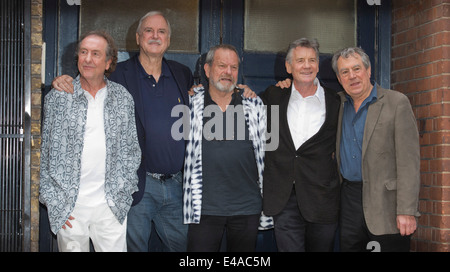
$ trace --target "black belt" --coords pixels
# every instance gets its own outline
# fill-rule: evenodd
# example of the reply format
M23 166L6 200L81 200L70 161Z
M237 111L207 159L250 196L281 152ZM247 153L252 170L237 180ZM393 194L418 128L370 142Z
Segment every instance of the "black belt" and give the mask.
M172 178L175 174L166 174L150 173L146 173L150 176L155 179L161 180L162 181L166 181L164 180L168 179Z
M362 183L362 181L351 181L344 178L343 179L344 182L355 183Z
M344 178L343 179L343 184L346 184L352 186L362 186L363 182L361 181L351 181Z

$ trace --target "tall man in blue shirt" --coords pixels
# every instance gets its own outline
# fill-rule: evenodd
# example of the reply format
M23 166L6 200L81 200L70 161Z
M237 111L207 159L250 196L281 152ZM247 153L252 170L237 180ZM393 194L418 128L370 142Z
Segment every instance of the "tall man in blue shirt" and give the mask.
M149 251L149 241L153 224L166 250L171 251L185 251L187 240L187 225L183 224L182 205L182 172L185 148L184 140L174 140L171 134L171 127L179 118L171 116L172 108L179 104L189 105L188 91L193 85L192 73L188 67L176 62L164 59L164 55L170 44L171 27L168 21L161 12L152 11L141 17L136 33L136 40L140 50L139 54L124 62L119 63L114 73L110 75L109 79L125 86L133 97L136 109L136 123L139 142L142 152L142 161L138 171L139 181L138 185L139 191L133 195L134 200L128 216L127 235L127 241L128 251ZM67 83L67 76L63 76L53 82L53 88L68 90L74 87Z
M416 219L418 215L418 197L420 185L420 158L418 132L414 115L408 97L398 92L384 89L378 85L372 85L370 81L371 70L369 57L362 49L354 47L341 50L333 56L332 65L339 81L346 91L341 93L341 105L337 137L337 158L343 180L341 194L340 244L342 251L361 251L374 248L381 251L410 251L410 237L416 228Z

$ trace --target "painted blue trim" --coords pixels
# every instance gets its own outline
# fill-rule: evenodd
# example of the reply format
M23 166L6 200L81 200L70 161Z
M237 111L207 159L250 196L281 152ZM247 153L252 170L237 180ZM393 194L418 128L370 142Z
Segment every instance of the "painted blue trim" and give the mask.
M372 66L372 70L371 81L379 84L384 88L390 88L391 58L391 0L386 0L380 1L380 5L375 4L369 5L367 0L358 0L357 13L357 45L364 49L369 56Z
M67 74L73 76L77 76L78 72L75 55L78 38L79 27L79 19L80 5L68 5L66 0L59 0L58 31L58 52L57 73L58 75Z
M377 63L376 80L379 85L384 88L390 89L391 81L391 0L383 0L380 6L378 6L378 42Z
M369 5L366 0L357 0L357 46L361 47L368 55L370 59L372 65L375 65L375 47L376 39L375 41L376 29L376 6ZM371 80L374 81L376 73L371 72Z

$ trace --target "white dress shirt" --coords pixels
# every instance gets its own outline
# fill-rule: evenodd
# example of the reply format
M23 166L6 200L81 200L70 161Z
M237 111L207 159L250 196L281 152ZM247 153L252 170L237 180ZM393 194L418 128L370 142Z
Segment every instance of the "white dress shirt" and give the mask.
M292 85L291 94L287 111L287 118L290 131L296 150L305 142L319 131L325 120L326 109L325 104L325 96L323 87L320 84L318 79L316 77L314 83L317 87L315 94L304 98L295 87L293 83Z
M106 155L106 143L104 123L104 104L107 94L107 89L106 86L96 93L95 98L89 92L83 91L88 101L87 118L85 126L84 143L81 160L81 172L79 194L76 202L84 205L94 207L106 202L104 185L105 181Z

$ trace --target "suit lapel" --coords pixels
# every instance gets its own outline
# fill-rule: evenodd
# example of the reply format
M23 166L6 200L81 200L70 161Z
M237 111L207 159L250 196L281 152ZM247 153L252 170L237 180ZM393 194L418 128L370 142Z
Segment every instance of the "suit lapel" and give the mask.
M137 54L132 61L128 62L126 68L124 72L124 77L128 90L134 98L135 106L137 112L142 123L145 123L145 116L144 111L143 100L141 91L142 89L139 83L141 81L138 79L139 73L137 67L139 59Z
M280 131L280 136L282 135L286 135L287 137L287 141L291 149L295 149L295 145L290 131L287 116L287 111L289 103L289 100L291 95L292 85L288 88L288 91L282 90L283 94L281 97L279 105L280 109Z
M379 86L377 86L377 90L378 94L377 101L372 104L369 106L365 124L363 141L362 148L362 158L364 158L365 152L372 136L375 127L377 123L380 116L383 105L384 90Z

